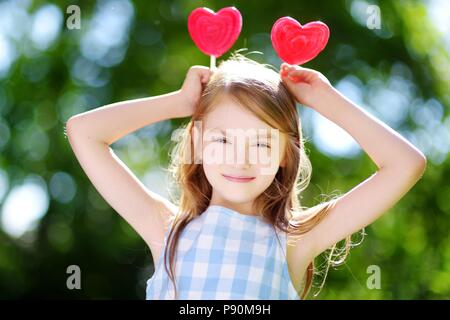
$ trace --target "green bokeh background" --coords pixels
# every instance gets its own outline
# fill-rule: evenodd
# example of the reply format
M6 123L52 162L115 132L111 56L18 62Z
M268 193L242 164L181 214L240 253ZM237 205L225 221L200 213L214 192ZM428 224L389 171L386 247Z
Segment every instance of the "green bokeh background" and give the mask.
M237 6L243 17L242 31L232 50L243 48L264 53L251 55L253 59L279 67L281 63L270 43L270 29L278 17L291 16L303 23L320 19L330 27L331 35L326 49L315 59L304 66L323 72L332 83L353 96L365 108L398 131L426 154L429 163L423 178L389 211L365 230L367 235L362 244L352 250L345 265L330 270L323 290L315 299L450 299L450 241L448 232L450 213L450 94L450 40L430 14L430 8L437 1L274 1L270 0L248 1L36 1L8 1L0 3L0 55L14 57L6 67L0 63L0 238L0 298L145 299L145 283L153 271L151 253L137 233L101 198L79 165L65 135L65 123L70 116L114 102L162 94L179 89L190 65L209 65L209 58L197 49L187 31L187 17L193 9L204 6L216 11L227 6ZM371 175L376 167L362 150L349 156L331 153L316 140L312 113L299 105L308 141L306 146L313 165L312 181L303 196L303 205L315 205L322 194L346 192ZM165 196L162 168L167 167L171 132L188 119L177 119L148 126L121 139L112 145L117 154L149 188ZM24 216L42 206L41 217L20 236L7 233L7 216ZM79 265L83 282L81 290L69 290L66 286L68 265ZM67 29L66 22L70 15L65 11L69 5L78 5L81 10L81 29ZM379 5L381 16L381 30L367 27L368 5ZM381 272L381 289L369 289L367 267L377 265ZM16 202L11 201L15 192L26 186L34 186L38 198L16 195ZM57 26L46 30L45 19ZM230 51L217 61L229 56Z

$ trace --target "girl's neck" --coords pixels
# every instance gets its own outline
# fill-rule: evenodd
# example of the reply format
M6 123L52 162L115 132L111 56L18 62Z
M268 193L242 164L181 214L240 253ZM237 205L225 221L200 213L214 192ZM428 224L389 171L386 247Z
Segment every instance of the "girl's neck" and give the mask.
M225 207L233 210L245 215L251 215L251 216L255 215L255 213L252 206L253 205L253 201L244 203L233 203L226 201L219 201L215 199L211 199L209 206L210 205L216 205Z

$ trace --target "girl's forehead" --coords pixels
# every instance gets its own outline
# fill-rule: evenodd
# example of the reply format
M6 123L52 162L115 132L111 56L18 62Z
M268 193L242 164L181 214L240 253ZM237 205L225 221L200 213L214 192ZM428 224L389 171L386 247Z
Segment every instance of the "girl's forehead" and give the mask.
M279 131L273 128L268 129L264 128L230 128L212 127L205 130L204 135L214 134L218 133L227 136L246 136L254 138L267 138L271 139L276 140L280 139L279 135Z
M280 131L278 129L270 127L265 123L259 120L259 122L243 119L237 119L233 122L232 119L217 119L213 120L204 122L203 128L204 132L216 132L226 134L237 134L244 133L252 135L265 136L275 136L276 131Z
M226 129L238 128L245 129L268 129L272 128L249 111L243 107L232 101L227 100L226 102L222 102L215 106L211 112L207 114L203 120L203 124L205 129L219 128Z
M213 105L210 112L209 112L208 116L228 114L228 115L235 114L248 114L249 112L250 111L244 109L246 108L235 101L231 98L227 97L222 97L224 98L221 98L215 103Z
M277 129L270 126L234 100L229 97L222 97L214 106L212 110L205 117L202 122L202 127L205 133L221 133L225 135L235 135L237 136L244 135L252 137L266 137L277 140L282 139L282 133Z

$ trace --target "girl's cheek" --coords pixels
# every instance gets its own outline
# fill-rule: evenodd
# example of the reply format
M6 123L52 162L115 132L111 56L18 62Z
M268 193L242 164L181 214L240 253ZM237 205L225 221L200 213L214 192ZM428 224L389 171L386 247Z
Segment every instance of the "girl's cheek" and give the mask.
M269 150L271 150L264 147L252 147L250 148L249 157L250 163L251 163L255 165L262 166L270 164L271 160L271 156Z
M231 145L213 142L210 142L204 145L203 154L203 160L205 164L217 165L218 164L233 164L233 150Z
M223 152L220 147L219 149L214 143L210 143L205 146L203 152L203 161L206 165L210 165L219 164L222 162Z
M259 157L258 161L255 166L256 168L257 175L264 179L264 177L268 177L271 179L277 172L279 168L279 163L277 160L277 156L273 157L269 150L264 153L262 152L259 153Z

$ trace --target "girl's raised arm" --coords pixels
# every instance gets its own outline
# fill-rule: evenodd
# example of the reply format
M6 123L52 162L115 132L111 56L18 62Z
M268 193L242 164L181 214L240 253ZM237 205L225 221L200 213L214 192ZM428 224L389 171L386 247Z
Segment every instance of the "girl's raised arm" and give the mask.
M312 256L306 258L312 259L339 241L372 223L388 210L406 194L422 176L426 167L426 159L422 152L391 128L352 102L335 89L322 74L314 70L293 65L289 71L289 65L283 64L281 74L285 83L298 102L310 107L338 125L349 133L359 144L378 167L377 172L337 199L334 206L320 223L304 236L298 250L302 251L302 247L311 247Z
M153 258L157 261L164 238L170 215L176 212L178 208L168 200L146 188L131 171L114 153L109 145L126 135L147 125L172 118L185 117L191 115L202 92L202 83L209 81L209 68L198 66L192 66L189 71L181 89L170 93L152 97L119 102L108 105L73 116L66 122L66 131L71 146L81 166L97 190L110 205L133 227L149 246L152 252Z

